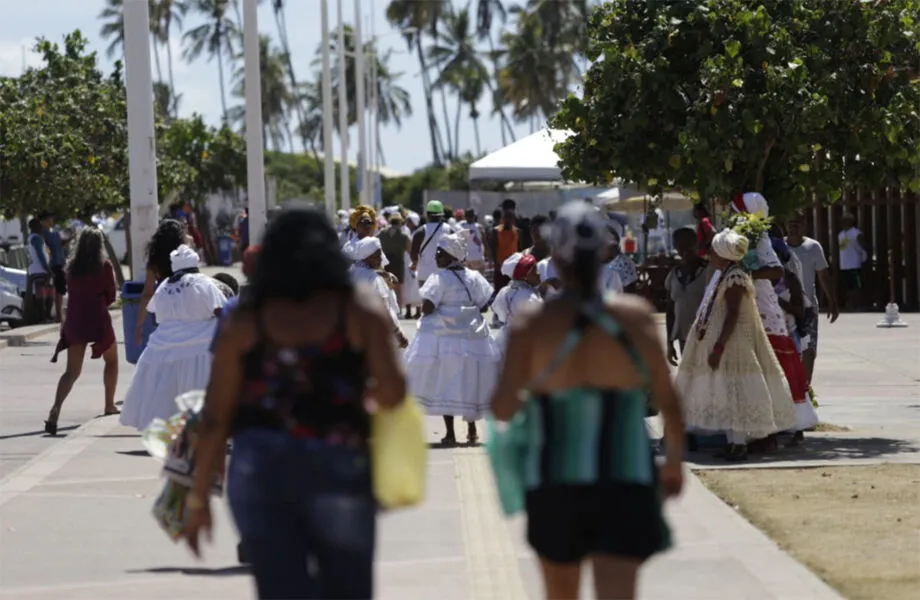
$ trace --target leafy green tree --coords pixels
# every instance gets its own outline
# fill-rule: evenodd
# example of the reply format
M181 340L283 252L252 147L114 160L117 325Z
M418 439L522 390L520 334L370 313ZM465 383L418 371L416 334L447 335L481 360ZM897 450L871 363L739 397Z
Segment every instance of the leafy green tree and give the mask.
M916 0L881 0L877 2L854 2L847 0L707 0L673 3L615 1L603 3L589 19L587 58L591 61L581 97L569 96L551 123L553 127L572 130L576 134L556 147L565 178L601 184L619 178L653 189L667 187L685 190L697 196L726 198L737 192L761 190L780 214L816 197L839 197L844 186L900 182L919 187L920 157L920 89L915 76L920 59L920 3Z
M120 62L116 63L113 72L107 76L99 70L96 54L87 52L87 40L77 31L64 37L63 47L41 38L34 48L42 57L42 66L25 72L21 77L0 82L0 190L0 210L6 213L34 214L42 210L50 210L62 217L86 217L100 211L117 209L125 204L123 192L127 185L127 143L126 102Z

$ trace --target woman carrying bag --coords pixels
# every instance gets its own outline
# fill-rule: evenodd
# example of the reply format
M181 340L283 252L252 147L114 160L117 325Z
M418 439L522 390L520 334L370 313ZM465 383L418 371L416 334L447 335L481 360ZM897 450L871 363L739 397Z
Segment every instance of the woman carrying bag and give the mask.
M228 437L233 435L233 452L228 471L227 494L255 579L259 598L372 598L377 499L373 493L379 479L389 476L372 457L371 433L373 417L365 400L368 395L384 416L413 418L406 410L406 384L385 307L374 292L353 284L333 226L323 214L311 209L289 209L269 224L247 295L221 329L214 350L214 363L200 428L193 488L186 504L189 514L184 534L193 552L200 554L199 535L212 527L208 490L214 473L220 466ZM374 445L387 438L374 424ZM289 273L305 273L305 277L291 277Z

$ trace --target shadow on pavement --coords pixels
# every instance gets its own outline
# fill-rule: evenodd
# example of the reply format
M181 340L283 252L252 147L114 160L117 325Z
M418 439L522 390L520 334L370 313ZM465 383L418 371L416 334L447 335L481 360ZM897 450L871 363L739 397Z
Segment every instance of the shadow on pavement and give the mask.
M69 431L77 429L80 425L71 425L71 426L58 427L58 434L53 436L47 435L44 430L4 435L0 436L0 440L39 436L50 437L67 437L64 435L60 435L60 432Z
M804 445L794 447L782 447L771 453L749 455L748 460L740 463L728 463L736 467L754 464L767 464L779 462L849 461L879 459L898 454L917 454L920 462L920 446L910 441L877 437L842 436L837 435L819 436L806 434ZM688 453L687 461L699 466L723 466L727 464L724 459L715 457L712 451L702 451Z
M126 573L135 574L147 573L150 574L178 574L194 576L231 576L246 575L250 574L250 567L243 565L238 565L230 567L211 568L197 567L155 567L144 569L138 569L126 570Z
M150 454L145 450L129 450L127 451L115 451L115 453L122 455L128 456L143 457L150 457Z
M106 439L134 438L142 438L141 434L98 434L98 435L91 436L95 438Z

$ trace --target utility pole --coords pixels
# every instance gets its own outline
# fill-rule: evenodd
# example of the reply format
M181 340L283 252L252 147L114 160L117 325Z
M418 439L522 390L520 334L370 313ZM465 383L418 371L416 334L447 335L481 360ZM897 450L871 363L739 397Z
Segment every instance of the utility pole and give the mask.
M251 245L261 243L267 221L262 125L260 49L257 0L244 0L244 63L245 85L245 110L247 169L247 189L249 220L249 237Z
M325 207L330 218L335 224L335 203L336 185L333 146L333 108L329 27L329 15L328 0L321 0L322 40L322 90L323 124L324 176Z
M348 120L347 87L346 38L342 6L342 0L338 0L338 20L339 24L338 39L338 93L340 149L341 204L342 209L349 210L351 206L350 195L350 181L348 155Z
M125 0L123 5L125 74L127 109L130 207L131 273L133 280L143 280L146 269L145 249L158 225L158 210L153 87L151 68L149 11L148 0Z
M357 154L358 174L360 183L360 204L371 205L373 201L369 193L371 186L371 180L368 176L366 124L365 67L365 54L363 46L361 15L361 0L355 0L355 39L354 43L355 49L355 75L357 102L358 150Z

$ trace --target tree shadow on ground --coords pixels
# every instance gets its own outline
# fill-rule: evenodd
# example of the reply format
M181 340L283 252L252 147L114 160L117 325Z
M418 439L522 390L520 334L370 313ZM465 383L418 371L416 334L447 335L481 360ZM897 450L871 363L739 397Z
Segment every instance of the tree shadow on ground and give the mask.
M804 463L824 462L845 464L851 461L877 461L907 455L915 455L916 462L920 462L920 444L914 441L872 436L866 437L855 434L842 435L838 433L830 434L811 433L806 435L804 444L797 446L785 446L781 443L779 448L772 452L760 454L750 454L748 460L736 463L728 463L722 458L715 456L716 448L705 449L687 454L687 463L702 467L727 467L744 468L745 466L766 465L777 463Z
M136 569L126 570L126 573L133 574L161 574L174 575L179 574L193 576L230 576L249 575L251 571L249 566L243 565L234 565L236 566L214 568L198 567L153 567L145 569Z

